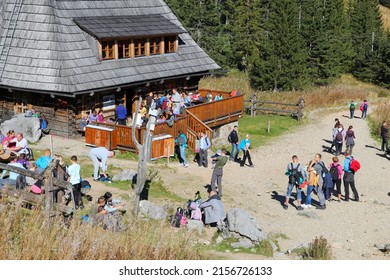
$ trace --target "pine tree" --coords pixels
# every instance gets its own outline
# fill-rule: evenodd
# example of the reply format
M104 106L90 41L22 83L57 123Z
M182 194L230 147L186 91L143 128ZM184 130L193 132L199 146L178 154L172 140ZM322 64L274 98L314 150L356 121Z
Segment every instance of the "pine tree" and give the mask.
M309 75L313 83L321 85L329 84L333 78L337 77L349 68L349 62L353 55L353 49L345 10L343 0L300 0L300 27L301 33L304 39L308 54L308 58L307 62Z
M350 10L352 40L354 49L356 54L352 68L352 73L357 77L365 81L374 82L378 80L380 57L381 42L384 42L383 37L384 31L383 33L381 14L380 15L378 0L354 0L351 5Z
M263 18L264 38L261 42L260 47L254 52L253 59L253 66L250 72L250 76L252 84L259 89L268 90L287 90L300 89L307 83L306 64L306 54L302 37L299 31L299 9L296 0L287 0L273 1L262 1L264 9Z

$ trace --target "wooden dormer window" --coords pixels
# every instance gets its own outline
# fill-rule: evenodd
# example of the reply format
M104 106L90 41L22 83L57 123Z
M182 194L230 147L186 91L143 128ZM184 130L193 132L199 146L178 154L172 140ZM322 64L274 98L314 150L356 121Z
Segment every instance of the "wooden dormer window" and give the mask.
M146 39L138 39L134 40L134 55L135 57L146 56Z
M177 36L169 36L165 37L165 53L175 53L177 49Z
M122 41L117 41L118 49L118 59L127 58L131 58L132 56L132 41L130 40L124 40Z
M101 56L102 54L102 59L105 60L115 59L115 42L111 41L104 41L102 42L101 43L102 47L101 49L102 51Z
M141 57L146 56L150 56L161 55L169 53L176 53L178 46L178 36L163 36L159 37L139 38L132 38L120 40L108 40L100 41L100 55L102 60L107 60L131 58Z
M163 53L161 50L162 42L161 38L151 38L149 39L150 53L148 54L153 55L157 55Z

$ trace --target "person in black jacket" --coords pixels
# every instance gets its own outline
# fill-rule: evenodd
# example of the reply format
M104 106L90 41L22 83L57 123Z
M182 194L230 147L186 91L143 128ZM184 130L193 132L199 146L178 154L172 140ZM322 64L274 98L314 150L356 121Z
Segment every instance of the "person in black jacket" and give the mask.
M238 131L238 126L236 125L234 125L234 127L230 134L229 133L228 140L230 144L231 142L232 147L229 159L230 161L234 160L236 163L238 160L239 149L238 144L239 144Z
M387 152L389 150L388 145L388 126L386 121L383 121L381 128L381 134L382 140L381 151L383 151Z

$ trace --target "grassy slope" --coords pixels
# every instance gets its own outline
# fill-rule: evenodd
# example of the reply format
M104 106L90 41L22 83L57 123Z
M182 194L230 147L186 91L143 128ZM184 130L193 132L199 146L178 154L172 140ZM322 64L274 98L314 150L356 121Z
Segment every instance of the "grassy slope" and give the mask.
M380 10L382 15L383 25L385 29L385 30L390 31L390 9L381 5L380 6Z

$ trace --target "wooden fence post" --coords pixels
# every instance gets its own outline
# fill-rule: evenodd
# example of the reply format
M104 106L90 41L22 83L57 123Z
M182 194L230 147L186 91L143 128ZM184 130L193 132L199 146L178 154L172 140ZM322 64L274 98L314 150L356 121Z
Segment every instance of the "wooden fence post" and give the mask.
M251 100L251 108L250 106L251 115L252 117L256 115L256 94L253 94Z

